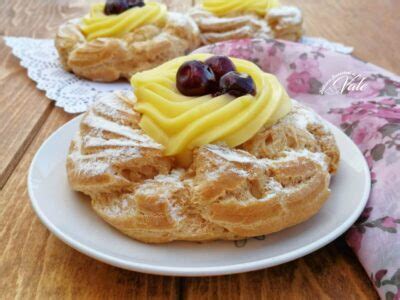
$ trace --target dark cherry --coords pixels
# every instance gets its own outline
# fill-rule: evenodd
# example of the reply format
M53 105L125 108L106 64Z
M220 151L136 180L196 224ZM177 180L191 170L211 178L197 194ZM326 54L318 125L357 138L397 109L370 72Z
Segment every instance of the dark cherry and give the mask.
M220 80L219 85L220 90L219 94L228 93L236 97L239 97L247 94L256 95L256 87L254 81L251 76L247 74L235 72L236 71L231 71L223 76Z
M218 85L214 74L210 67L202 62L200 61L194 60L192 61L188 61L181 65L177 72L176 77L176 84L177 88L183 95L190 96L200 96L212 93L217 89Z
M213 56L209 58L204 62L213 70L217 81L219 81L221 77L227 73L232 71L236 71L236 69L233 63L229 57L225 56Z
M119 14L133 7L143 7L145 4L143 0L107 0L105 6L104 13L107 15Z

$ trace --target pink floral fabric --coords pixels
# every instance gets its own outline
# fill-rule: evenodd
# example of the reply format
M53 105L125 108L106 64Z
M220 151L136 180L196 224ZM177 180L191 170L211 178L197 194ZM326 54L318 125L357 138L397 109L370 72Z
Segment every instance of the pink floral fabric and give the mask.
M230 41L204 47L195 51L228 55L253 61L266 71L276 75L292 97L311 107L328 120L339 127L354 140L366 157L372 176L372 189L369 201L362 215L347 233L346 238L349 245L356 253L382 298L400 300L400 78L374 65L363 62L351 56L323 49L290 42L275 40L245 39L245 40ZM366 78L361 89L350 87L337 93L320 93L321 89L336 75L345 72L350 72Z

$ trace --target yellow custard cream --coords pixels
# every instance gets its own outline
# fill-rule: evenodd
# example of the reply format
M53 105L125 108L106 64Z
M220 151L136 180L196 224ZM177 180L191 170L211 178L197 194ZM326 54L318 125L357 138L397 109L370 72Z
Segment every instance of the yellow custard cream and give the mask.
M269 9L276 7L280 5L278 0L228 0L230 1L222 0L204 0L202 5L204 9L218 16L222 16L227 15L231 13L241 13L245 12L250 13L256 13L262 16L264 16Z
M167 9L165 5L154 2L146 2L145 6L141 7L133 7L117 15L105 15L104 10L105 4L96 4L92 5L89 15L84 18L81 26L81 30L89 41L101 37L120 37L133 30L144 25L151 24L155 24L161 26L165 24L167 16Z
M131 80L137 100L134 108L142 114L140 126L146 134L165 146L165 155L181 155L196 147L211 143L222 142L233 148L252 138L263 125L270 126L291 111L291 100L284 89L275 76L264 72L252 62L239 59L231 58L238 72L249 74L253 79L256 85L256 96L246 95L236 98L228 94L224 94L214 98L210 94L199 97L191 97L183 95L176 89L176 76L178 68L186 61L195 60L205 61L211 54L194 54L187 56L176 58L154 69L135 74Z

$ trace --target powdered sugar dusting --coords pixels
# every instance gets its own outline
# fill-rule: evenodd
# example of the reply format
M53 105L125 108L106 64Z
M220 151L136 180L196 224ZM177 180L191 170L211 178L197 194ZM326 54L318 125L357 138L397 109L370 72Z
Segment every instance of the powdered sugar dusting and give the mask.
M318 152L312 152L306 149L301 149L303 150L289 150L283 151L284 156L283 156L272 161L275 163L281 163L296 160L299 158L305 158L310 159L321 166L324 170L328 170L328 161L327 157L324 153ZM270 161L272 160L266 159L266 161Z
M254 38L272 38L273 35L271 29L266 21L254 14L246 13L248 14L238 14L228 15L225 17L218 17L200 7L195 7L189 11L189 15L195 20L201 30L203 43L209 43L226 40L228 39L241 38L248 36L252 36Z
M301 33L302 19L302 13L299 8L292 6L281 6L269 9L263 16L248 12L227 12L225 16L217 16L199 6L190 9L189 14L196 22L201 30L203 43L213 43L228 40L248 37L255 38L272 38L275 36L279 36L279 32L291 31L296 30Z
M152 195L157 195L161 199L166 199L170 198L171 193L175 190L183 189L184 185L181 178L184 172L182 169L177 169L168 174L161 174L156 176L152 179L145 180L143 184L138 188L138 193L149 196ZM157 184L158 188L156 189L153 184Z
M268 178L265 182L264 186L266 191L266 192L260 200L261 201L267 201L272 199L280 195L283 191L284 190L281 184L273 178Z
M181 180L181 178L184 174L184 170L182 169L176 169L171 172L172 173L165 175L163 174L159 175L158 175L153 179L161 183L166 183L173 184L175 188L179 189L184 188L184 186Z
M217 145L210 144L205 146L206 149L215 154L223 158L228 161L242 163L256 163L257 159L254 157L242 151L230 149L230 148Z
M111 165L117 161L126 160L142 157L139 149L135 147L131 147L129 148L121 148L115 149L109 148L93 153L88 154L84 154L79 151L72 151L69 155L69 159L71 159L74 164L76 172L84 174L93 176L100 175L106 173L111 172ZM81 135L77 135L74 140L77 145L82 145L82 140L80 136Z
M310 109L300 105L297 101L292 99L292 106L293 104L292 112L284 118L279 121L280 123L293 125L298 128L307 131L309 125L314 125L318 124L318 125L323 127L325 131L330 131L326 124L321 118L320 116Z
M206 149L222 158L227 161L239 163L250 164L254 164L265 167L271 164L272 161L277 163L294 160L300 157L305 157L310 159L322 166L326 171L328 168L328 160L327 156L323 153L317 152L312 152L306 149L298 150L287 150L282 152L282 156L278 158L273 160L265 158L266 159L259 159L243 151L239 150L232 149L222 146L210 144L205 146ZM238 172L239 175L243 175L242 173Z
M105 94L100 97L97 101L96 105L92 107L96 112L109 117L115 118L121 115L121 112L126 112L130 110L132 110L132 108L128 106L128 104L115 97L115 95ZM133 93L129 92L127 92L123 93L121 90L120 94L121 93L120 97L123 97L132 98L131 101L133 101Z
M142 195L147 196L152 196L156 197L159 202L168 204L168 208L170 216L176 221L182 220L181 210L179 206L175 201L174 193L179 190L184 189L184 185L181 179L184 172L181 168L173 171L169 174L162 174L158 175L152 179L145 180L144 183L139 186L136 192Z
M127 139L105 139L101 137L91 136L85 136L83 139L83 143L84 147L88 148L93 147L141 147L144 145L140 141Z
M136 141L141 142L142 146L144 147L160 149L162 148L162 146L153 141L151 138L144 134L141 130L133 129L130 127L118 124L101 117L91 114L89 114L84 118L83 123L91 127L93 131L96 131L97 133L108 132Z
M172 202L168 202L169 206L169 211L171 218L172 218L176 221L181 221L184 217L182 216L182 212L180 207L176 205L172 205L174 204Z
M268 12L267 18L268 20L272 19L276 20L277 18L279 21L276 27L279 31L280 30L290 26L296 26L301 25L302 21L302 13L299 8L292 6L278 6L280 7L271 8Z
M128 216L132 216L133 217L136 213L136 208L135 201L132 201L132 199L129 194L124 194L117 198L108 205L104 206L105 205L99 206L98 206L106 215L116 217L124 215L124 217Z
M115 173L112 168L115 163L121 164L125 161L130 161L134 159L142 158L142 150L146 148L162 150L163 146L157 143L139 129L134 129L129 126L119 124L113 120L120 118L126 118L135 114L132 107L129 103L134 101L134 97L132 93L126 92L120 92L115 94L109 94L105 95L99 99L83 118L82 124L87 126L81 129L89 132L81 132L75 137L74 142L75 148L69 155L69 159L73 162L75 173L91 176Z

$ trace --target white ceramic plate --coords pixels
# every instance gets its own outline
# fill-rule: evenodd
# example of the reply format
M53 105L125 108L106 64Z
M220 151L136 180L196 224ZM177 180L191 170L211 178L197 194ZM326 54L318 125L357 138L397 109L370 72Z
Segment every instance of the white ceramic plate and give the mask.
M332 129L336 137L342 157L338 174L333 178L331 184L332 194L319 213L308 221L289 229L270 235L238 242L224 241L205 243L177 242L161 245L150 245L138 242L123 235L99 218L91 208L89 199L71 190L68 183L65 165L65 160L71 139L78 129L81 117L77 117L66 124L45 141L34 157L29 171L28 180L29 193L34 210L47 228L64 242L77 250L103 262L126 269L142 272L167 275L194 276L219 275L249 271L273 266L296 259L322 247L339 236L355 222L365 205L370 191L370 179L368 167L361 153L352 141L338 129L332 125Z

